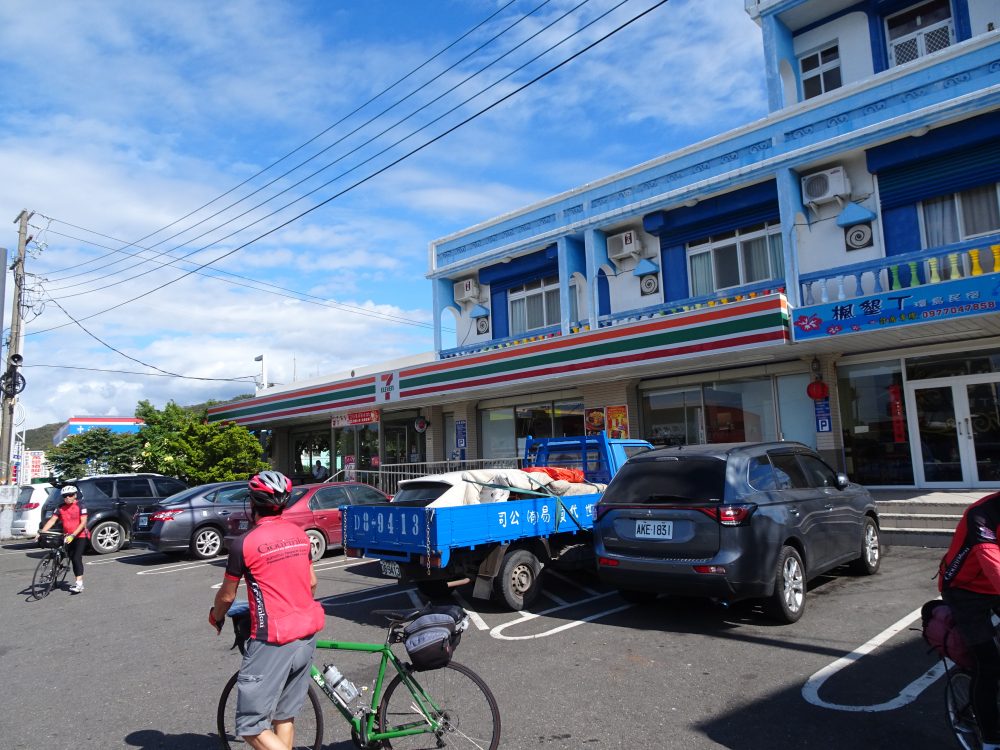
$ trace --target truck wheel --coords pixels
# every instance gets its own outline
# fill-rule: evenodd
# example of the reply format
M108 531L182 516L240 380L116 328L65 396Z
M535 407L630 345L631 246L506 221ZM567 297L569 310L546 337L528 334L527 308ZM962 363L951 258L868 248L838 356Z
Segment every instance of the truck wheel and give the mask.
M539 578L542 566L534 554L525 549L511 551L506 555L494 583L495 596L513 610L519 611L533 602L540 590Z
M416 588L424 595L432 600L437 600L449 598L451 590L447 581L439 580L422 580L416 582Z

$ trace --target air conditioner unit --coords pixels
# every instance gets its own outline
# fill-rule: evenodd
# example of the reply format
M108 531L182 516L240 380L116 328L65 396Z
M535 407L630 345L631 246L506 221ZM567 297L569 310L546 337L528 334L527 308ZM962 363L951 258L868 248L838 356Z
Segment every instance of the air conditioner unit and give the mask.
M805 204L818 204L840 199L850 195L851 190L849 180L843 167L838 166L833 168L807 175L801 178L802 197Z
M473 302L478 301L480 292L478 284L474 279L467 279L454 284L454 298L457 303L469 301Z
M641 253L642 247L636 232L632 230L609 236L607 242L608 257L612 260L620 260L631 257L636 257Z

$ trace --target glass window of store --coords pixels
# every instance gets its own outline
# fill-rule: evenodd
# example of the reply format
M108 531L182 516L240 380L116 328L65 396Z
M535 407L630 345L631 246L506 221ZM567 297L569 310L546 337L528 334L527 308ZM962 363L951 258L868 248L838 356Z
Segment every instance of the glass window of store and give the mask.
M582 435L584 428L584 411L582 401L567 400L532 403L510 407L499 407L480 410L481 428L484 458L500 458L519 457L523 455L527 437L544 437Z
M704 397L706 430L709 443L734 442L757 442L777 439L777 431L772 379L766 377L756 379L712 384L704 388Z
M646 392L641 399L642 422L645 439L658 446L698 444L706 442L702 414L704 409L700 385L693 388Z
M356 427L348 426L333 429L334 447L332 460L331 473L335 479L344 479L348 469L354 469L357 455L356 440ZM344 473L338 475L338 471Z
M910 485L914 483L911 451L907 436L906 413L900 361L894 361L838 366L838 388L847 474L859 484L879 486Z
M291 433L292 447L291 455L292 463L292 480L296 483L306 483L314 481L313 470L318 461L329 473L330 467L331 430L327 427L305 431L299 431Z

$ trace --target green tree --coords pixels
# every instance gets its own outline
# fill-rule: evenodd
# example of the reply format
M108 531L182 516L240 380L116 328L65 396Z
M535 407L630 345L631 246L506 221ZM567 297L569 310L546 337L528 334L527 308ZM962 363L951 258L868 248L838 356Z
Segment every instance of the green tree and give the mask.
M61 444L47 451L46 457L55 476L71 478L92 474L134 472L139 464L139 451L140 445L137 435L125 433L113 433L105 428L99 428L66 438Z
M138 435L140 445L139 458L141 470L156 472L179 478L192 485L214 482L244 479L269 466L262 459L261 443L241 425L221 423L207 423L205 408L195 410L185 409L171 401L160 412L147 401L140 401L135 414L145 422Z

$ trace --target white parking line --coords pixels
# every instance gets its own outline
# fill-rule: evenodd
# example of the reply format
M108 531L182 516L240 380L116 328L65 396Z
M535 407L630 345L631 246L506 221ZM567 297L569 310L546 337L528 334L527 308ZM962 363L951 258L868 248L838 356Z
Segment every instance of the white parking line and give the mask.
M318 571L336 569L343 569L357 566L370 564L375 561L369 560L352 561L348 562L343 560L335 560L327 562L314 563L314 570Z
M879 704L864 706L836 704L825 702L819 696L819 690L828 678L868 654L900 632L921 616L921 610L917 609L895 623L855 650L813 674L802 688L802 696L810 703L820 707L848 712L882 712L896 709L914 701L923 691L945 673L945 665L940 662L908 685L893 699Z
M176 573L208 566L213 564L216 560L207 560L205 561L197 561L176 563L160 567L154 570L146 570L137 572L137 575L155 575Z
M335 606L357 604L386 598L405 593L414 592L415 588L399 588L396 584L392 584L381 589L364 589L359 592L350 592L343 594L333 595L317 600L324 604L330 604ZM385 589L392 589L388 591L359 599L352 599L349 601L339 601L367 591L381 591Z
M535 639L549 636L600 618L609 615L629 609L634 605L628 604L593 614L578 620L574 620L541 633L525 636L507 636L501 634L503 630L512 625L518 624L573 606L581 605L614 595L618 592L607 592L589 598L568 603L536 613L529 613L521 612L520 618L495 627L490 631L490 635L496 639L514 641Z
M490 629L488 625L483 619L478 612L472 609L464 598L457 591L453 594L459 603L469 616L474 625L480 630L484 631Z

